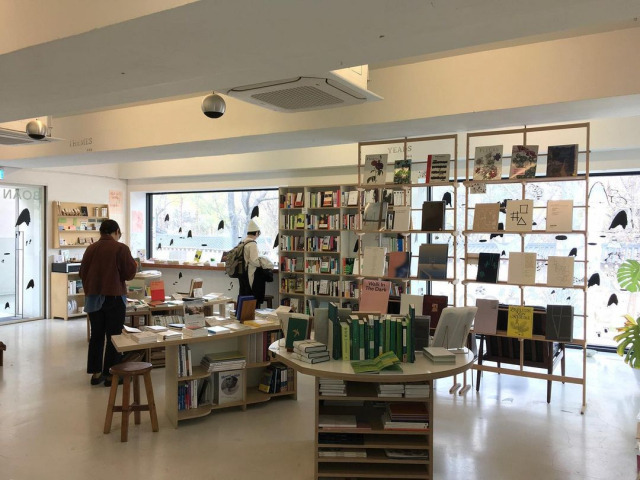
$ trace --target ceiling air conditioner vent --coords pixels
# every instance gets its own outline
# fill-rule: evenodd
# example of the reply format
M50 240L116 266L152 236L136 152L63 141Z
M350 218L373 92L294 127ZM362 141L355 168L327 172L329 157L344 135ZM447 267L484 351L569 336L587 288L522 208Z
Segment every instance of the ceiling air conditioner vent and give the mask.
M24 132L4 128L0 128L0 146L11 146L34 145L57 141L63 140L62 139L51 137L46 137L40 140L33 139Z
M327 75L298 77L237 87L228 90L227 95L270 109L283 112L297 112L360 104L370 101L381 100L379 96L363 88L366 84L367 68L363 66L355 69L347 69L331 72Z

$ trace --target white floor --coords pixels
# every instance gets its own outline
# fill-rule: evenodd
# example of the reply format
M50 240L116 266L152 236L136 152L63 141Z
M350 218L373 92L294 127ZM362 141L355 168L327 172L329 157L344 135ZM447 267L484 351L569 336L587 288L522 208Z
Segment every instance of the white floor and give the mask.
M108 390L104 386L91 387L85 369L87 343L85 319L69 321L45 320L0 326L0 339L8 346L0 372L0 480L62 479L66 480L185 479L245 480L270 477L282 480L309 480L313 478L313 379L300 374L298 401L284 398L251 407L245 412L235 409L216 412L209 416L182 424L174 430L164 416L164 370L156 369L152 374L159 413L160 431L152 434L148 416L143 413L141 426L130 425L128 443L120 443L118 414L109 436L102 433ZM614 354L598 354L588 360L587 414L580 415L581 386L555 383L550 404L546 404L546 381L485 373L479 394L473 390L464 397L449 396L450 380L439 380L435 390L435 479L496 480L634 479L636 466L635 424L640 405L640 371L633 371ZM575 351L569 352L569 373L580 365L580 358Z

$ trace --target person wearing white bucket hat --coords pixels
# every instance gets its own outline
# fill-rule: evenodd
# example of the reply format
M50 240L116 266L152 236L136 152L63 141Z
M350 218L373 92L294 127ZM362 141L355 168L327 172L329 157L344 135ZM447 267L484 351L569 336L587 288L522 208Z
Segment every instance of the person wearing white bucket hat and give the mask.
M256 221L252 219L248 222L247 229L247 236L243 239L244 249L245 272L239 277L240 290L239 295L253 295L252 287L254 280L256 269L260 266L259 253L257 244L257 240L260 235L260 228Z

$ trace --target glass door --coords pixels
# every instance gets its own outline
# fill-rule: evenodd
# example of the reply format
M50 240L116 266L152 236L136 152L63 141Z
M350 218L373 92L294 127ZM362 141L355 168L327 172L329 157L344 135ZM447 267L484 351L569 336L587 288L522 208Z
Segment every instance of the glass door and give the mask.
M0 276L3 280L0 284L0 322L40 318L44 317L44 257L45 253L44 222L45 189L40 186L15 186L3 185L0 189L0 216L4 221L0 223Z

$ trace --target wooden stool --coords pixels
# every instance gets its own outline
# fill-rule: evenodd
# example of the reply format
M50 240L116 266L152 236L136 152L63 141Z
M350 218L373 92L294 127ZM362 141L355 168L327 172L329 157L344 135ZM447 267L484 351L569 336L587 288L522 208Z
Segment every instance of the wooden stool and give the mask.
M121 427L121 441L125 443L128 439L128 434L129 414L133 412L136 425L140 424L140 411L149 411L150 415L153 433L159 430L150 373L152 369L152 364L145 362L126 362L115 365L109 369L112 376L112 381L106 416L104 430L105 435L111 431L111 425L114 412L122 412ZM147 404L140 405L140 393L139 378L142 374L144 380L147 400ZM122 405L115 405L119 379L123 378L123 384ZM130 391L131 379L133 379L133 392L134 398L133 403L130 403Z
M266 295L265 294L264 299L265 304L266 302L267 308L273 308L273 296L271 295Z
M6 345L2 342L0 342L0 366L3 366L3 352L6 351Z

